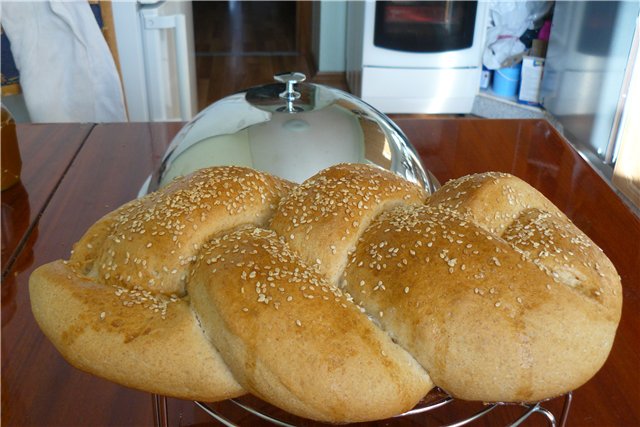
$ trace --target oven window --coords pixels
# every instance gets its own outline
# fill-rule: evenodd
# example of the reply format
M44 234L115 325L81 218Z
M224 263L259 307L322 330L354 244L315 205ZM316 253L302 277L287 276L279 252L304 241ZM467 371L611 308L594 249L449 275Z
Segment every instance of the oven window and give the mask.
M472 46L475 25L477 5L477 1L380 1L376 3L374 42L375 46L401 51L416 52L441 52L464 49Z

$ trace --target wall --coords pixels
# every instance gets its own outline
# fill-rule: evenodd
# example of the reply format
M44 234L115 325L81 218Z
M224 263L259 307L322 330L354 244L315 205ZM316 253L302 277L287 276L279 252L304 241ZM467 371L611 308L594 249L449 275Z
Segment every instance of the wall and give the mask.
M312 53L319 72L342 72L346 70L345 59L347 15L347 2L340 0L323 0L319 2L314 2L312 14L313 15L312 30Z

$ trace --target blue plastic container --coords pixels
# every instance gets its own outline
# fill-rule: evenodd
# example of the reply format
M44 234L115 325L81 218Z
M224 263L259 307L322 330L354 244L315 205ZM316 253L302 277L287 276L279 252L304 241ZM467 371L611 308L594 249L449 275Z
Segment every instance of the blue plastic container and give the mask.
M518 63L511 67L498 69L494 71L493 82L493 90L495 94L504 97L511 97L516 96L519 86L522 64Z

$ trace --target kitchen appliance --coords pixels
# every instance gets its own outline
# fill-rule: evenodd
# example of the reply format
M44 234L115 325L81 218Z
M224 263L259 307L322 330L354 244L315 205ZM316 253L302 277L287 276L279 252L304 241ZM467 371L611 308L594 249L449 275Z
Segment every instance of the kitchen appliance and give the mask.
M479 89L482 67L482 54L486 27L487 3L472 1L459 2L453 1L407 1L389 2L368 0L361 2L348 2L347 52L347 80L352 92L383 112L404 113L471 113L474 98Z
M191 2L156 0L125 0L112 3L112 9L121 74L129 121L189 121L197 110L197 100L195 70L195 55L192 10Z
M618 130L624 109L635 58L633 46L634 34L637 42L640 14L640 4L636 1L595 1L591 2L556 2L541 89L541 100L543 107L558 120L563 130L586 158L606 177L611 177L620 143Z
M351 94L325 86L304 82L306 75L296 72L288 72L275 75L276 83L250 88L217 101L201 112L179 132L169 146L159 169L153 174L143 192L156 190L175 178L207 166L224 165L248 166L299 183L331 165L344 162L373 164L393 172L424 187L429 193L435 190L437 182L423 167L414 149L400 129L387 117Z

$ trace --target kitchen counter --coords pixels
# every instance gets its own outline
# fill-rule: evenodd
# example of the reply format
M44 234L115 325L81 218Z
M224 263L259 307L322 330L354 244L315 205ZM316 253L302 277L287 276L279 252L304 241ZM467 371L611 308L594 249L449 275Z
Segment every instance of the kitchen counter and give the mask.
M28 276L39 265L61 258L68 258L71 247L98 218L136 196L145 179L159 163L166 147L181 127L181 123L63 124L18 125L18 137L24 165L21 183L2 193L2 426L47 425L117 426L128 425L153 425L154 415L151 395L122 387L76 370L66 363L39 330L30 311L28 288ZM640 220L566 141L545 120L432 119L399 117L394 120L407 134L426 166L442 182L465 174L491 170L509 172L523 178L547 196L599 245L613 262L622 278L624 297L622 318L611 354L606 364L594 378L574 392L568 419L568 425L636 425L640 423L640 298ZM168 425L202 425L212 420L191 402L167 399ZM478 409L478 404L458 402L436 415L424 415L395 421L402 425L419 425L451 422ZM497 408L483 419L485 425L503 425L516 419L523 411L520 406ZM227 401L213 406L240 425L257 425L255 420ZM558 397L543 405L560 418L564 400ZM546 425L543 415L536 414L527 421L528 425Z

